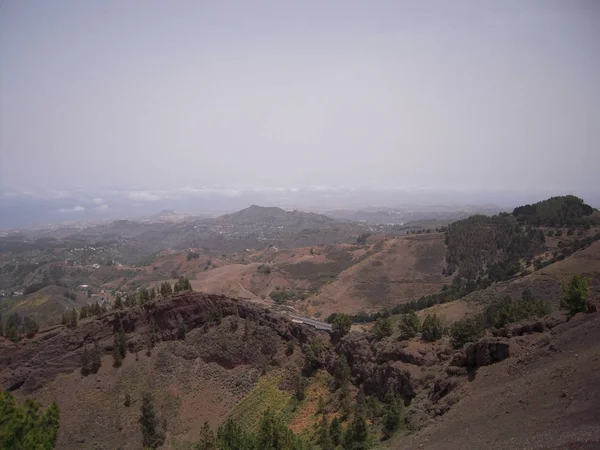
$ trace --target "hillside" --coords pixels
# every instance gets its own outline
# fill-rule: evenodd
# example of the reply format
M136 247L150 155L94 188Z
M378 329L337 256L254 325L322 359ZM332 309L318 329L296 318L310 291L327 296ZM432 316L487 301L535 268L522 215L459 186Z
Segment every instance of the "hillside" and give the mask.
M388 307L418 298L424 295L439 292L447 280L442 274L445 252L443 234L433 232L432 234L412 235L387 240L381 243L381 249L365 259L358 262L337 275L335 279L323 287L318 294L307 300L308 309L313 313L320 312L325 317L333 312L355 313Z
M519 353L497 364L479 368L473 381L460 387L460 399L447 413L417 433L395 440L390 448L398 450L419 448L426 450L461 450L466 448L509 449L515 448L538 449L573 449L590 450L600 448L600 389L598 389L600 365L600 315L596 313L588 316L581 316L540 335L528 335L515 340L515 347Z
M124 449L138 449L142 438L138 424L139 406L144 393L151 393L159 419L166 420L165 448L185 446L200 440L200 427L206 420L214 429L230 417L248 430L257 430L260 415L269 408L274 409L289 427L317 445L321 422L332 417L342 417L341 426L348 434L356 424L357 412L366 407L373 418L367 422L369 445L377 444L390 414L400 414L401 426L392 440L379 443L390 448L464 448L465 443L502 449L533 435L532 448L559 448L549 444L600 442L597 417L598 391L583 366L595 373L600 329L600 313L580 314L570 321L564 313L555 313L532 324L510 326L512 338L488 337L454 350L446 337L430 343L418 335L408 339L395 327L382 336L354 331L338 339L250 303L221 296L186 293L162 301L82 320L74 330L56 325L16 344L0 337L0 387L12 391L19 399L30 394L44 406L56 399L60 409L60 426L56 448L88 448L120 446ZM81 375L82 351L98 348L101 365L97 373ZM122 332L125 357L117 368L113 366L114 355ZM397 412L390 408L390 394L406 405ZM509 431L512 441L497 427L499 423ZM563 408L559 423L554 409ZM548 377L548 369L559 376ZM520 420L527 426L518 430Z
M22 317L29 316L36 320L37 324L44 325L56 323L60 321L61 314L74 308L80 309L95 299L88 299L84 293L76 293L65 288L53 285L49 285L31 294L14 297L10 299L3 299L0 303L0 313L4 319L14 313L18 314Z

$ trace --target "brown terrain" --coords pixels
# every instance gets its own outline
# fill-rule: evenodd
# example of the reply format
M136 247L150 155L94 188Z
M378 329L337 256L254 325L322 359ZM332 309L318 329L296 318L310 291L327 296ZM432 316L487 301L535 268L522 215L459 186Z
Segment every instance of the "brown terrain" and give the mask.
M61 410L61 426L56 448L138 448L141 437L138 422L140 394L146 390L154 393L158 408L168 421L168 438L182 442L198 440L197 433L205 419L215 426L224 420L238 402L255 387L259 379L268 372L268 377L286 383L297 373L302 359L300 350L289 357L284 354L287 341L298 346L316 334L312 329L296 324L281 316L267 313L259 306L224 297L198 294L183 294L151 306L106 314L98 318L82 321L74 331L61 326L51 327L17 344L0 337L0 386L19 395L33 395L45 405L55 398ZM85 344L89 349L95 341L103 354L100 372L85 377L80 374L80 357ZM113 333L122 326L126 334L128 354L120 368L112 368ZM154 324L159 344L147 356L145 343L151 320ZM178 320L184 320L188 332L183 340L177 340ZM132 397L132 407L123 406L126 393Z
M309 437L325 413L338 416L341 408L340 394L333 381L341 354L346 357L351 375L349 392L354 402L359 391L380 404L390 392L404 401L403 427L390 441L374 442L376 448L413 449L585 449L600 448L600 294L600 241L557 260L558 251L576 237L549 237L537 261L553 260L552 264L534 272L532 263L513 279L498 282L459 299L418 311L421 320L435 312L446 326L484 311L488 305L509 296L517 300L526 288L552 308L548 316L488 330L483 338L455 350L448 335L431 344L419 337L404 339L397 325L403 317L392 316L392 336L376 338L372 323L355 325L342 339L295 322L275 309L277 293L294 293L281 303L307 316L324 317L334 312L374 312L436 293L454 280L444 274L446 250L443 232L401 236L371 235L365 244L343 243L284 248L273 245L256 250L251 248L226 255L205 249L163 250L149 262L135 266L106 266L93 274L97 286L104 290L119 289L129 292L180 276L188 277L194 290L81 321L74 330L57 324L14 343L0 336L0 388L12 391L20 400L31 395L45 406L56 398L61 411L57 449L140 449L139 406L143 392L152 392L159 417L166 419L166 449L189 448L198 438L204 420L214 429L230 416L248 430L255 430L261 413L270 408L277 411L293 431ZM32 294L11 299L10 309L44 316L92 301L80 290L73 301L64 296L64 288L49 285ZM570 318L560 307L562 288L577 273L590 280L590 310ZM101 349L102 365L97 374L81 375L81 353L95 344ZM113 367L113 338L121 329L126 334L127 354L121 367ZM239 215L225 216L224 226L232 217L251 228L256 207ZM306 397L300 400L295 397L300 372L306 376ZM302 221L322 221L321 215L302 217ZM382 424L373 419L371 432L378 433ZM44 275L37 269L31 281L37 281ZM284 219L297 215L277 210ZM154 346L147 343L152 335L157 336ZM324 399L324 410L319 410L319 397ZM125 405L125 396L131 396L131 405Z
M445 255L444 237L442 233L430 233L432 234L412 235L386 240L380 243L381 249L377 252L340 273L335 280L323 287L319 293L307 300L311 312L321 312L325 317L333 312L356 313L360 311L376 310L413 300L422 296L438 292L447 281L442 274Z
M397 333L378 342L370 333L352 332L336 344L330 344L328 334L294 322L257 304L215 295L184 293L151 305L113 312L80 323L74 331L56 325L16 344L0 337L0 386L20 396L32 395L44 405L56 398L62 413L57 448L138 448L141 437L137 421L141 393L153 392L160 416L167 419L167 448L176 448L199 439L198 431L205 420L215 427L230 415L251 428L266 407L278 407L295 431L311 430L318 421L316 401L322 395L335 412L337 398L329 393L337 354L346 354L355 386L361 386L366 394L381 398L391 389L406 402L405 417L406 431L390 442L392 448L593 448L600 443L598 371L600 367L600 313L581 314L568 321L566 315L560 311L540 320L510 326L497 332L504 337L489 337L454 351L446 338L432 344L417 339L399 341ZM325 344L321 367L309 380L307 399L299 404L292 396L294 378L306 360L305 345L316 338ZM103 353L100 372L83 377L79 372L82 347L95 341ZM126 334L128 354L120 368L112 367L113 334L122 326ZM147 355L146 339L153 322L158 343ZM184 341L177 338L178 322L183 320L187 331ZM126 393L132 397L131 407L123 405ZM297 350L290 354L286 350L289 344Z
M395 449L456 449L473 448L508 449L599 449L600 443L600 313L587 315L582 314L547 331L516 337L501 343L509 349L510 357L496 364L478 368L473 381L460 384L454 388L460 399L449 411L415 434L397 439L391 447ZM484 363L486 352L477 353Z

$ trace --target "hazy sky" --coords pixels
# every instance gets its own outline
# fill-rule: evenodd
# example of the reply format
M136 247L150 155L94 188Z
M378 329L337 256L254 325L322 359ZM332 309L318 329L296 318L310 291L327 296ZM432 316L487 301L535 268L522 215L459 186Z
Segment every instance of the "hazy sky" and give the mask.
M0 2L0 189L6 191L27 189L116 188L129 189L222 186L378 185L440 189L600 191L600 0L439 1L225 1L41 0Z

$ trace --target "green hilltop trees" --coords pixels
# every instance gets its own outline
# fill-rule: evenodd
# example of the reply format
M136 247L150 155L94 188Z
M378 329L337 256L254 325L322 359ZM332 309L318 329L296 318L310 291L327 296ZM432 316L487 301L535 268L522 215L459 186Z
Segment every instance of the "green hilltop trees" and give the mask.
M7 338L15 342L19 341L24 336L30 337L36 334L39 330L39 326L34 318L30 316L21 317L18 313L14 312L8 318L5 325L3 327L1 316L0 317L0 334L3 334Z

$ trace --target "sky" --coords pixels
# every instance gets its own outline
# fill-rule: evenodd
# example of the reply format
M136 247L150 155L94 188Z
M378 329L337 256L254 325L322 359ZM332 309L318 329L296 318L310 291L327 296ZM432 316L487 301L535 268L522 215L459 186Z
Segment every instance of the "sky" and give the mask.
M143 199L156 191L253 188L294 189L310 186L379 187L438 191L600 193L600 3L594 0L362 1L345 0L253 1L26 0L0 2L0 191L6 195L35 192L126 191ZM90 205L108 210L109 206L89 198ZM59 208L76 212L76 203Z

